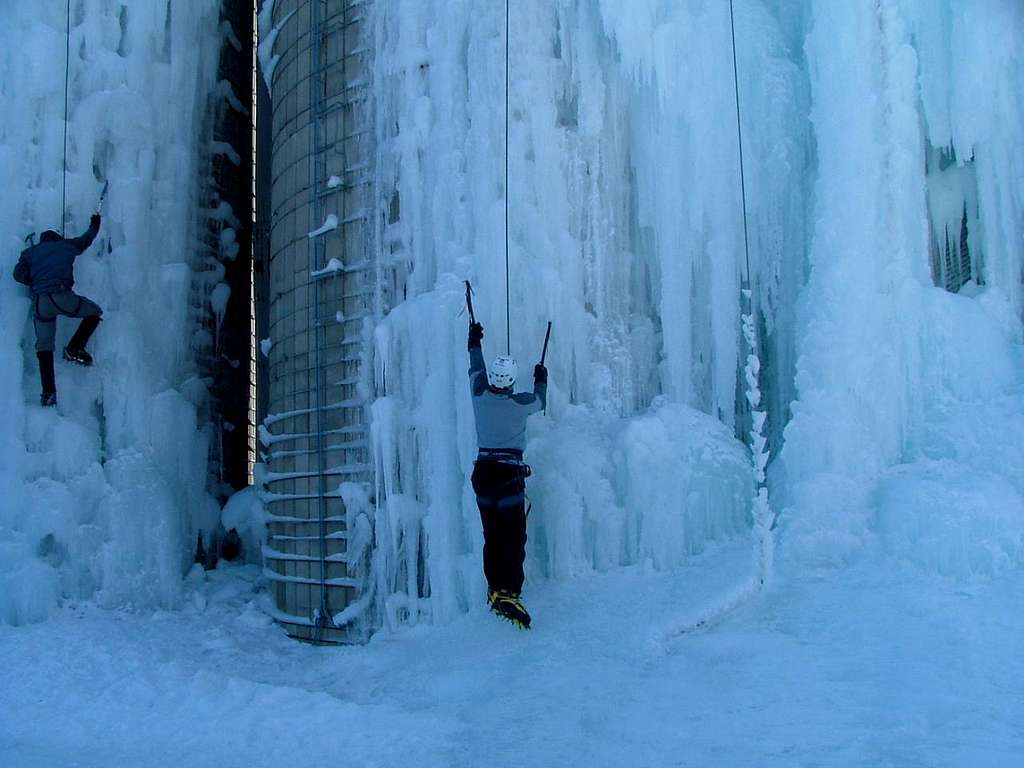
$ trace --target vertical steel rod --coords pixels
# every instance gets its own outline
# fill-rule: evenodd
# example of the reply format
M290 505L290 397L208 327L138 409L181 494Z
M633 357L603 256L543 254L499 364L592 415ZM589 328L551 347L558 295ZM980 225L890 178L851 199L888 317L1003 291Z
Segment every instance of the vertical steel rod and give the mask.
M326 546L326 511L322 414L323 405L321 352L320 347L320 325L316 320L319 314L320 296L320 280L312 280L313 304L309 309L309 330L314 349L315 387L315 424L317 463L317 487L320 585L319 618L314 629L314 640L321 640L322 624L328 617ZM317 195L322 182L318 154L322 97L320 85L322 49L321 8L322 0L311 0L311 69L310 73L311 137L310 156L312 165L311 194L311 231L319 227L320 213ZM310 273L321 268L321 237L311 239Z

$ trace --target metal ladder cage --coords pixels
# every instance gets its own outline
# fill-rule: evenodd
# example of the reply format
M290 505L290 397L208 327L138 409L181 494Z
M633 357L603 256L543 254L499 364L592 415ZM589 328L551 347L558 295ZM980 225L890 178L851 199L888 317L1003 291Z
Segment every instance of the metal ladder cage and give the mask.
M264 422L266 472L261 479L269 517L264 573L273 584L278 620L293 637L322 642L349 642L364 639L367 629L363 622L336 626L332 619L360 597L362 580L347 550L346 512L339 487L344 482L368 483L373 476L369 456L366 388L361 388L365 343L364 320L372 315L375 276L368 199L372 186L372 141L368 47L364 44L370 0L301 0L295 3L281 3L275 17L297 11L290 23L309 30L294 36L278 67L285 82L275 75L274 90L275 118L280 98L288 104L280 121L274 120L274 234L271 253L272 307L269 331L275 342L271 357L271 415ZM340 220L335 230L311 239L299 231L300 221L312 232L320 227L330 213ZM308 105L299 105L302 81L308 81ZM300 187L297 180L305 164L308 182ZM319 274L334 259L342 268ZM289 194L278 204L278 185ZM305 137L306 149L295 153L294 148ZM274 355L279 337L289 341ZM328 187L332 175L341 181ZM304 62L308 71L294 72Z

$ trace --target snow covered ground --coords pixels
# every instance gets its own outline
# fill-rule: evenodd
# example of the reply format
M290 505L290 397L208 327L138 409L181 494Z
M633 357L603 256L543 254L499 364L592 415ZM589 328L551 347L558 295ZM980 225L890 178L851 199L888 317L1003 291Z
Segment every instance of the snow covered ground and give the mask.
M250 570L220 569L190 593L184 611L135 615L82 606L67 608L47 623L0 630L0 762L7 766L278 766L321 763L387 767L452 766L960 766L1012 768L1024 753L1024 704L1018 682L1024 678L1024 573L968 583L918 573L871 552L855 567L796 577L782 575L769 595L741 608L712 630L668 641L672 628L733 585L749 563L749 550L744 543L714 548L668 576L631 568L565 582L541 582L527 587L537 626L527 634L491 617L481 605L444 627L421 627L375 637L367 647L317 648L287 640L255 606Z

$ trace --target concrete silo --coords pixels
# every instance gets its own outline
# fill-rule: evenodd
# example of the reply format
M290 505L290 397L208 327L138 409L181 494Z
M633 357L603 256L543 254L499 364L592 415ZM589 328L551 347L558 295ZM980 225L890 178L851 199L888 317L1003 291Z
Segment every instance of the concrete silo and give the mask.
M363 326L373 309L375 261L372 248L373 146L371 79L372 54L369 0L277 0L271 21L279 32L272 53L280 57L272 72L268 132L260 158L265 167L269 150L269 221L261 226L267 240L257 267L257 294L266 311L257 335L270 340L261 395L264 412L261 437L265 473L258 479L269 516L263 569L271 582L280 621L294 637L336 642L360 639L350 624L333 620L358 600L360 580L348 558L349 533L343 496L372 477L368 444L366 387L362 386L367 341Z

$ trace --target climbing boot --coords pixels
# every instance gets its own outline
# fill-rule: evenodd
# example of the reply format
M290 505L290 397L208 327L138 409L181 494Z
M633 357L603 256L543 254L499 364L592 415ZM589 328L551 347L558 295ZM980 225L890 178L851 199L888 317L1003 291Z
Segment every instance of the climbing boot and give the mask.
M521 600L519 595L503 590L493 591L489 591L488 602L492 612L514 624L521 629L529 629L531 624L531 618Z
M63 356L64 360L88 367L93 365L93 358L88 352L83 349L72 348L70 345L64 348Z
M52 407L57 405L56 394L54 363L54 353L50 351L37 352L37 358L39 367L42 393L41 392L40 402L43 407Z
M91 316L83 319L70 340L67 346L72 349L84 349L101 321L101 316Z
M95 316L84 318L64 350L64 360L87 366L91 366L93 362L92 356L84 350L86 345L100 323L100 317Z

